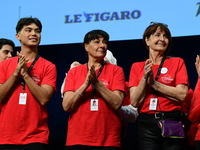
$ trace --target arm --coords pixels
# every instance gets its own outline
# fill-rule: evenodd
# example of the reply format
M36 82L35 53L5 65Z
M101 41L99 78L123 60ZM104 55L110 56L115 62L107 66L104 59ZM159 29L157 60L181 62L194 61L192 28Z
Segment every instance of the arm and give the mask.
M34 81L29 75L27 72L27 66L25 65L24 64L20 72L22 76L26 85L27 85L31 93L34 97L42 106L47 104L50 100L55 90L53 86L54 85L42 84L41 86L34 82ZM56 69L54 65L50 66L46 70L45 74L43 78L44 81L48 79L48 82L56 82L55 80L57 76L56 71Z
M188 116L189 120L194 123L197 122L199 122L200 120L199 109L200 111L200 79L199 77L193 94L193 98L192 99L190 108Z
M89 70L89 78L92 85L94 85L95 89L99 92L104 99L113 109L117 110L121 107L124 97L124 93L122 91L118 90L116 90L112 91L107 88L100 82L98 80L96 76L96 74L94 66L92 65ZM125 86L125 81L123 78L124 84L124 88ZM120 74L116 72L116 74L114 75Z
M113 109L118 110L121 106L124 98L124 94L123 92L118 90L112 91L111 91L102 84L102 83L98 81L95 83L95 87L96 89L101 95L104 99Z
M197 55L195 65L198 76L197 85L196 83L195 89L193 95L192 101L191 102L191 106L189 111L189 115L188 117L190 121L194 123L195 122L199 122L200 120L199 110L200 108L200 59L199 55Z
M146 94L147 79L152 73L151 66L152 68L152 62L151 60L147 60L145 63L144 71L144 75L141 79L138 85L138 86L131 87L130 90L130 96L131 104L135 107L137 107L144 101ZM136 71L133 69L131 69L131 72ZM132 78L134 78L133 76Z
M9 97L13 91L15 87L16 81L19 79L20 71L23 66L26 62L26 60L24 56L20 56L22 57L19 57L19 61L16 68L14 72L8 79L5 83L1 84L0 85L0 103L6 103L8 101Z
M187 72L186 67L183 60L181 59L180 58L178 62L177 60L177 65L175 77L175 84L177 85L173 86L165 85L165 84L158 82L160 81L155 81L154 77L153 79L153 74L152 74L148 77L147 82L153 89L161 93L167 98L174 101L183 102L185 99L187 95L188 91L188 85L187 80L188 80L187 76Z
M88 73L86 77L86 79L84 83L74 92L72 91L68 91L64 93L63 101L62 104L64 111L68 111L68 112L73 110L81 100L81 98L83 94L89 86L90 84L88 77L89 73ZM70 74L70 71L69 74L68 74L66 79L67 79L65 83L66 84L72 80L68 79L72 77L70 76L74 76Z
M64 93L64 96L62 104L64 111L65 111L69 112L73 110L81 100L81 98L83 94L86 90L88 88L87 84L84 83L81 87L74 92L72 91L68 91Z
M44 84L40 86L35 83L31 77L27 74L25 74L25 76L23 78L29 89L32 94L38 102L42 105L46 105L50 100L54 92L54 88L50 85Z
M157 91L165 95L165 97L167 97L169 99L176 101L183 102L185 99L187 95L188 90L188 86L183 84L180 84L175 87L169 86L161 83L154 80L153 84L149 83L151 84L149 85Z

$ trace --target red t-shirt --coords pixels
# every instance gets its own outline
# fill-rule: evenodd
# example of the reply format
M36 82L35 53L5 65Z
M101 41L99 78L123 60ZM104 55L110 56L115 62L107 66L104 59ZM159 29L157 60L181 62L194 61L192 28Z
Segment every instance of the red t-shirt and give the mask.
M199 114L200 110L199 112L200 108L200 79L199 77L195 88L195 89L193 93L193 97L191 103L190 111L189 112L189 116L188 116L191 122L194 123L199 122L200 120L200 112Z
M164 63L159 77L157 81L163 84L170 86L176 86L179 84L184 84L188 85L188 77L186 67L183 59L182 59L178 57L167 57ZM149 110L150 99L154 97L152 93L152 89L151 87L147 85L147 93L144 101L139 110L140 113L146 113L151 114L160 111L164 112L181 110L181 107L182 103L178 102L168 99L163 95L157 91L157 95L159 106L157 106L157 110ZM139 62L135 63L132 65L129 79L129 87L136 86L138 86L139 83L144 74L144 71L145 61L143 62ZM154 78L155 78L159 67L159 65L153 65L152 69L153 69L154 74Z
M190 88L188 91L188 92L187 96L182 104L182 110L186 115L188 113L190 108L193 95L193 90Z
M200 79L199 77L194 91L192 100L190 109L188 119L189 117L189 120L193 123L191 124L195 124L192 126L197 126L197 132L195 138L196 141L200 141L200 123L199 125L200 117ZM193 132L195 133L195 130L193 131L193 130L189 132Z
M127 82L125 82L126 96L124 97L124 101L122 105L123 106L125 106L131 104L130 98L129 87L129 83Z
M1 113L0 118L0 144L12 144L21 145L38 142L39 143L48 143L49 131L47 121L48 114L45 106L41 106L38 102L33 96L30 92L26 84L24 93L27 93L27 99L26 104L19 104L19 96L22 91L22 86L20 83L20 77L17 82L16 87L10 97L7 103L3 104ZM57 74L55 65L41 57L40 57L35 64L30 73L31 78L40 86L44 84L50 85L56 89L56 82ZM0 83L3 84L13 73L16 68L18 61L18 57L14 57L4 61L0 65ZM32 64L28 62L27 67L28 67Z
M96 97L98 100L98 111L90 111L91 99L95 98L93 96L92 88L90 85L81 98L80 102L74 110L70 112L70 115L68 123L68 130L66 144L67 146L74 145L78 145L101 146L113 146L120 147L120 128L121 130L120 120L118 116L118 112L116 110L112 109L110 105L106 102L100 94L96 90ZM125 91L125 80L124 73L121 67L116 66L109 63L106 63L98 79L102 84L112 91L116 90ZM64 92L69 91L75 91L85 82L86 76L88 72L86 64L70 69L69 71L66 80L64 88ZM97 68L96 73L100 70Z

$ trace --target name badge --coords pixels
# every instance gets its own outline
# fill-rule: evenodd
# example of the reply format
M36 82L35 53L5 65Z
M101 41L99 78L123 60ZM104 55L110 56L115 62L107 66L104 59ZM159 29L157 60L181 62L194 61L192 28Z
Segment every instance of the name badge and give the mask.
M156 110L157 106L158 99L156 98L151 98L150 101L149 110Z
M90 106L90 110L93 111L98 111L98 99L91 99Z
M26 105L27 95L27 93L20 93L19 98L19 104Z

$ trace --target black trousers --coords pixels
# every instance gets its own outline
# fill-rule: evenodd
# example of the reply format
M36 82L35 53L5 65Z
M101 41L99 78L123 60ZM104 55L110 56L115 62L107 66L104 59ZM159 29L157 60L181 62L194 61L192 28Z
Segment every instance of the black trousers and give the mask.
M48 149L48 145L47 144L39 143L30 143L32 144L20 145L6 145L8 144L4 145L0 145L0 150L47 150Z
M161 129L158 126L158 119L155 118L154 115L147 115L143 116L141 115L139 116L138 125L139 143L139 150L185 150L185 146L186 141L185 138L168 138L162 137L161 133ZM176 118L164 118L166 119L177 120Z
M195 141L195 150L200 150L200 141Z
M92 146L79 145L76 145L72 146L67 146L67 150L121 150L117 147L106 147Z

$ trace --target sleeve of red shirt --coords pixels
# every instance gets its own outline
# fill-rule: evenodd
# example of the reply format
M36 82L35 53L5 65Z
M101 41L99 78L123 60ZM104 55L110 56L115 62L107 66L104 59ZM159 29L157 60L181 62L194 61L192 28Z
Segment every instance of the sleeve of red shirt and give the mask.
M188 113L190 108L193 95L193 90L190 88L188 91L188 92L187 96L182 104L182 110L185 114Z
M125 93L125 78L123 70L121 67L115 66L116 68L114 72L113 73L113 80L111 86L111 91L118 90L124 91Z
M188 83L189 83L187 72L187 69L185 63L183 59L179 58L178 64L179 62L178 67L176 73L176 78L178 78L174 81L176 81L176 85L183 84L187 84L189 87Z
M74 73L75 69L71 69L68 71L68 75L67 73L64 85L63 93L65 93L67 91L74 91ZM67 87L66 85L67 83Z
M198 122L200 121L200 79L199 77L194 91L192 100L191 105L190 111L189 112L189 116L188 116L190 121L193 123Z
M57 77L57 73L56 66L54 64L50 64L47 68L44 76L42 80L41 86L43 84L47 84L52 86L56 92L56 85Z
M2 84L6 81L5 70L5 63L3 60L0 64L0 84Z
M139 78L139 73L141 70L142 67L143 69L144 65L140 63L135 63L133 64L132 64L129 77L129 87L136 86L139 84L140 78L139 80L140 76ZM139 66L139 65L143 65L143 66Z

